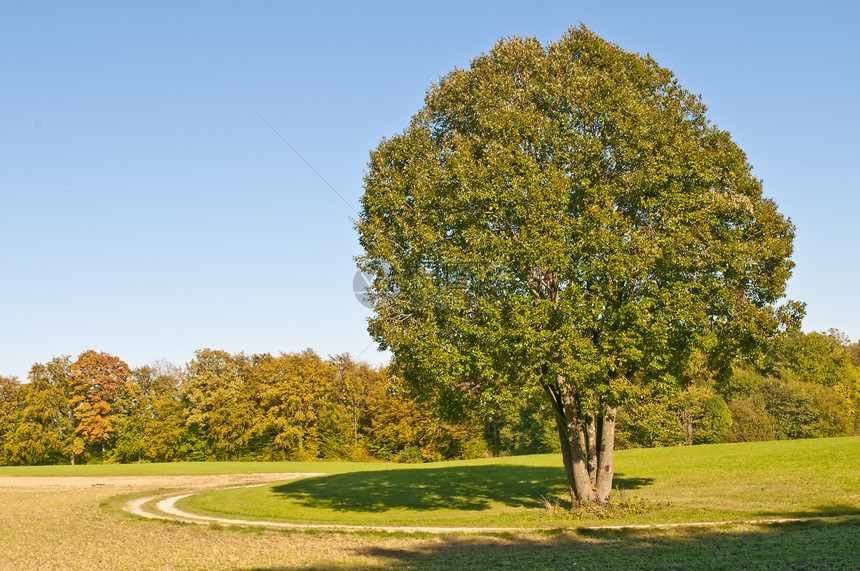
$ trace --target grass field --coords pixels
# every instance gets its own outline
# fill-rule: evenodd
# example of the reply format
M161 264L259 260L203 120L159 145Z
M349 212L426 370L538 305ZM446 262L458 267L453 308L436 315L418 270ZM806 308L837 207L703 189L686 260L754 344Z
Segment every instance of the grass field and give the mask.
M551 519L543 504L546 497L565 497L565 478L556 454L419 465L405 468L341 473L268 486L202 493L180 502L180 508L216 515L282 521L347 524L506 527L557 527L594 525L594 520L573 518L559 510ZM827 515L860 514L860 438L840 438L619 451L616 458L616 494L633 506L601 521L606 524L629 524L800 517Z
M734 524L715 527L609 531L577 528L547 532L472 535L454 534L315 533L238 529L140 520L118 511L117 490L96 488L23 492L3 488L0 481L0 569L387 569L391 568L440 569L860 569L860 517L841 521L764 525ZM547 517L539 496L561 492L564 482L555 456L539 456L413 466L376 464L313 463L256 464L252 463L0 468L0 476L104 476L111 482L126 481L118 476L314 471L329 472L330 476L246 490L269 498L271 515L287 519L301 512L355 524L374 519L427 522L455 512L461 521L492 521L492 526L527 521L559 528L583 523ZM837 439L625 451L618 454L618 480L626 496L643 498L651 508L645 513L626 517L627 522L714 519L860 513L860 438ZM263 507L226 491L198 496L191 505L219 500L212 511L248 516ZM141 494L142 489L127 489L125 495Z

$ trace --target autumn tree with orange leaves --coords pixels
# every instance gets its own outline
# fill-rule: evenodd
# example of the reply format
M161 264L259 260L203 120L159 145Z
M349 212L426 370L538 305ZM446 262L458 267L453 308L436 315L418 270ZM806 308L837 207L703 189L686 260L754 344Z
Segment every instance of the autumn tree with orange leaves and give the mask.
M127 385L131 372L129 366L119 358L103 352L89 350L80 354L76 361L71 365L71 393L70 402L75 422L75 439L73 450L72 463L74 463L74 454L81 454L87 446L99 447L102 455L115 430L122 413L122 405L127 392Z

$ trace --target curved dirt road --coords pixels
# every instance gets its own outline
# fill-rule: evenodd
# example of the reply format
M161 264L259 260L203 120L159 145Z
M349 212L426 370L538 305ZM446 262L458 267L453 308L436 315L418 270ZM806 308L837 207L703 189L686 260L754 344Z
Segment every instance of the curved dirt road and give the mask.
M263 527L272 529L399 532L414 533L463 533L467 534L522 533L559 528L555 526L543 528L481 527L381 526L295 523L239 519L200 515L181 510L175 505L179 500L200 491L262 485L274 482L323 475L319 473L252 473L248 474L232 474L177 476L172 475L154 476L95 476L41 477L7 476L0 477L0 490L27 492L103 489L125 492L171 489L175 492L161 492L128 501L123 507L126 512L149 519L161 519L208 525L213 524L246 527ZM860 514L838 516L783 518L653 524L588 526L589 529L666 529L686 527L709 527L725 525L742 525L771 524L823 520L836 521L857 518Z
M245 527L262 527L275 529L348 531L375 531L391 533L462 533L466 534L497 533L523 533L558 529L558 526L540 527L455 527L355 525L296 523L238 519L196 514L181 510L175 504L180 500L190 496L203 488L176 493L154 495L135 499L128 502L123 506L124 510L135 515L151 519L162 519L206 525L212 524ZM860 514L855 515L715 521L654 524L604 525L586 527L593 530L649 529L667 529L687 527L710 527L728 525L760 525L823 520L837 521L855 518ZM242 484L210 487L225 489L237 487L248 487L264 485L267 483L323 475L318 473L286 473L284 474L267 474L245 475L250 480L254 480L253 476L262 477L257 481Z
M184 492L165 496L164 494L134 499L126 503L123 509L132 514L152 519L163 519L208 525L212 524L248 527L263 527L277 529L346 531L377 531L393 533L399 532L414 533L497 533L535 531L535 528L496 528L454 527L404 526L388 526L296 523L235 519L195 514L181 510L175 505L179 500L191 496L195 492ZM292 478L283 478L283 480L320 474L291 474ZM265 485L261 483L252 485Z

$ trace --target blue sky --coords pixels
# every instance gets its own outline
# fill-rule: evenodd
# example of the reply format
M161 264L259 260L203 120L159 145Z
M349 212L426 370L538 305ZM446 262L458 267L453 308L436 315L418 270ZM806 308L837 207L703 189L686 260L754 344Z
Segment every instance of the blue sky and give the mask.
M367 310L353 297L354 257L360 252L353 224L369 150L407 125L431 82L492 47L499 37L532 36L549 43L580 22L628 51L648 52L709 106L709 119L734 137L764 182L765 191L798 226L790 297L808 303L805 331L839 328L855 341L860 337L860 305L854 301L860 270L855 221L859 213L860 43L857 2L723 2L442 2L424 3L153 2L141 3L5 3L0 29L0 374L24 377L32 364L92 348L114 354L136 367L163 358L182 365L205 347L253 353L314 349L323 356L347 352L373 363L386 362L366 333ZM265 122L301 154L301 159Z

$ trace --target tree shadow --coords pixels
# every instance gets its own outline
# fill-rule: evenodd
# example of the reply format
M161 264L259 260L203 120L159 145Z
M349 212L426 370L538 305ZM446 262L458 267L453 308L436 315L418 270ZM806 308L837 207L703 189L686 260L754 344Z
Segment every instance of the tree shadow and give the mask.
M860 506L835 502L831 502L808 509L788 512L786 511L764 510L757 512L757 517L771 518L775 519L780 518L790 519L795 518L833 517L860 516ZM860 550L860 538L858 538L858 550Z
M368 558L362 569L406 568L428 570L441 569L590 569L860 569L860 550L856 539L860 536L860 518L835 522L810 522L713 529L688 528L669 530L598 530L567 532L551 536L503 537L452 536L437 538L419 538L405 544L381 536L375 546L355 547L354 554ZM342 564L330 563L306 568L322 571L342 568Z
M281 497L309 507L368 513L377 513L396 508L419 510L449 509L478 511L489 509L494 503L512 507L539 508L542 497L552 495L567 497L567 488L564 472L561 468L506 465L453 467L404 469L338 474L305 479L274 486L273 491ZM627 478L617 475L616 485L625 491L634 490L650 483L649 478Z

